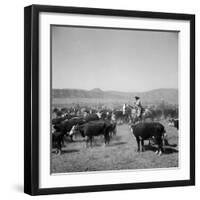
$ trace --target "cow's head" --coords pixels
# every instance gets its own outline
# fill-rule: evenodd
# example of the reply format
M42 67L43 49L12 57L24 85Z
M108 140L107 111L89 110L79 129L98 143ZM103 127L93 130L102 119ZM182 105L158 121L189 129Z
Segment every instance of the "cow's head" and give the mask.
M71 136L75 134L75 124L71 129L68 135Z
M174 121L173 117L172 119L169 119L168 124L170 126L174 126L175 119Z
M82 137L85 137L84 130L83 132L83 127L82 126L77 124L78 125L75 125L73 130L73 134L77 134L80 133Z
M100 120L102 116L102 113L101 112L97 112L96 115L97 115Z
M132 123L134 124L132 124L129 126L132 133L134 133L135 128L136 124Z

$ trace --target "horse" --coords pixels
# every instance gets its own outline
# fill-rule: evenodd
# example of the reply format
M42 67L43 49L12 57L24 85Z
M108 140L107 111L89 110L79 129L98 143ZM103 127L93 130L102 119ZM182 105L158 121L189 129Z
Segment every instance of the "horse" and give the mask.
M126 116L126 117L129 121L129 123L143 122L150 119L152 121L154 121L153 117L153 113L150 109L146 108L142 108L141 111L141 112L139 115L138 108L137 106L133 106L126 104L123 105L124 116Z
M131 123L135 122L138 120L137 117L138 119L137 115L138 111L137 113L137 108L135 106L127 105L129 104L124 104L123 107L123 113L125 121Z

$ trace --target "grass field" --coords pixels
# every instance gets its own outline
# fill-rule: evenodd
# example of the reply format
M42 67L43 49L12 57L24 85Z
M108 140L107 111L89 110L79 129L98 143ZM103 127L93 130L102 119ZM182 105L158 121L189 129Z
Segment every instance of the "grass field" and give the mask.
M117 126L117 135L112 138L109 145L105 146L102 137L96 137L92 148L86 148L85 141L81 138L76 138L74 142L67 142L65 147L63 149L63 153L60 155L55 154L54 151L52 152L51 167L51 172L54 173L79 172L90 171L98 171L130 169L162 168L178 167L178 134L177 130L173 127L169 127L166 122L161 122L165 127L168 137L169 146L164 146L165 152L161 156L155 155L155 146L149 146L147 141L145 141L145 147L146 151L138 153L137 151L137 146L135 138L126 124Z
M109 108L118 107L122 107L123 103L124 103L124 99L108 99L90 98L52 98L52 107L60 108L67 107L71 107L78 104L80 106L85 106L94 107L98 106L103 105ZM128 102L126 99L127 103L131 104L131 103L130 99Z

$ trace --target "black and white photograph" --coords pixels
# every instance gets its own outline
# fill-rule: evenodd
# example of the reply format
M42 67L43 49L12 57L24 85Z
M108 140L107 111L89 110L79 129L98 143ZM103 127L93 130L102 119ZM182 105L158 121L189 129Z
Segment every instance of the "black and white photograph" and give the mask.
M32 200L36 195L38 200L60 200L64 199L83 200L122 200L154 200L158 198L162 200L179 200L198 199L200 192L200 178L199 174L200 164L200 133L200 111L200 67L195 63L200 63L200 49L196 42L200 33L200 23L196 23L196 19L200 19L200 10L199 1L195 0L188 1L170 0L166 1L152 0L142 0L138 1L128 0L96 0L77 1L66 0L52 1L44 0L28 1L20 0L15 0L1 1L1 75L1 152L0 177L1 199Z
M195 52L195 16L191 14L166 13L126 10L36 5L32 5L25 8L25 93L24 106L25 110L24 155L24 177L25 193L34 195L105 191L195 185L195 69L194 64Z
M72 173L126 170L153 170L179 168L179 140L181 136L179 129L179 94L178 31L171 31L136 29L110 28L100 27L55 25L50 26L51 76L51 101L50 114L51 156L50 165L52 174L61 173Z

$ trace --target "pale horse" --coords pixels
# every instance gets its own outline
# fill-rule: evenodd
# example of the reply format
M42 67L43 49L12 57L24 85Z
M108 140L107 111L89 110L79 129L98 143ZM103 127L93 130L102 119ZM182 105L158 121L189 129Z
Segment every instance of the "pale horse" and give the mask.
M139 114L137 106L133 106L126 104L124 104L123 107L123 111L125 111L127 118L128 116L129 122L130 123L134 123L148 121L154 121L154 119L153 112L148 108L142 108L141 114ZM125 106L125 110L124 108Z

